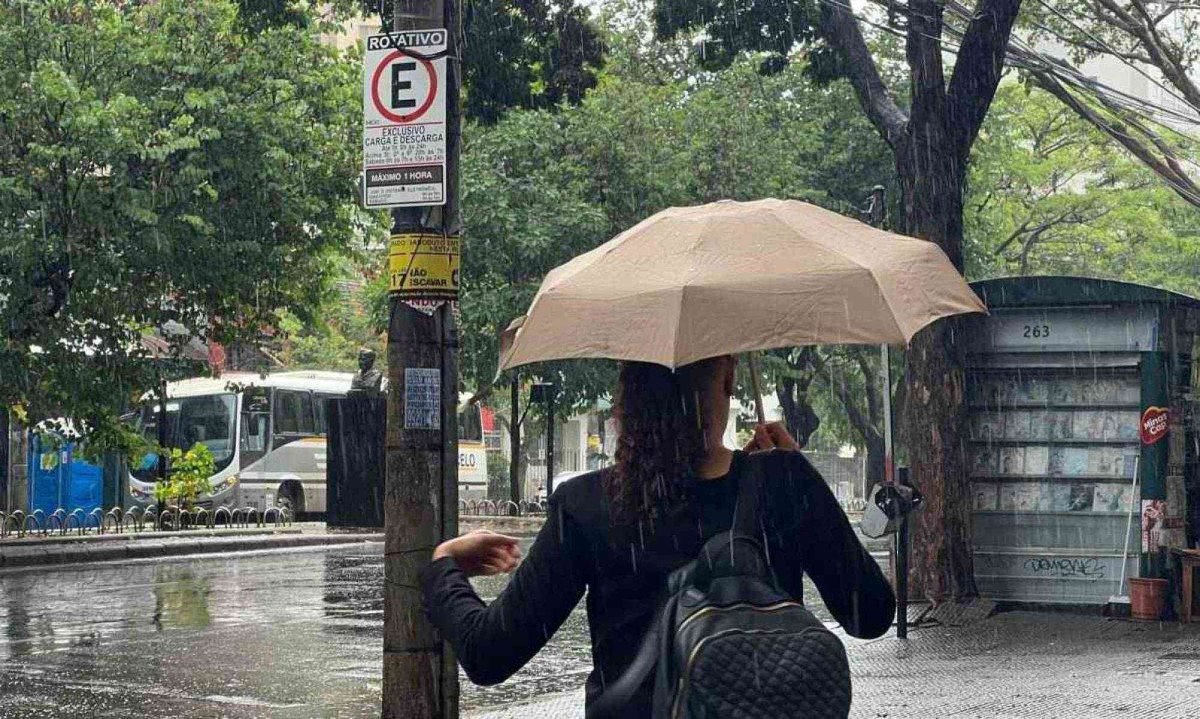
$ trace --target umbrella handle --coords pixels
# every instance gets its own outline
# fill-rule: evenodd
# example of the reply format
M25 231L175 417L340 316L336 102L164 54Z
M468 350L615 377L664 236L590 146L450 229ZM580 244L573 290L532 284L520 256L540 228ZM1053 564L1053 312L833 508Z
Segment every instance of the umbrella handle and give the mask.
M766 420L756 361L755 361L753 352L746 352L746 357L754 398L757 420L759 424L766 424Z

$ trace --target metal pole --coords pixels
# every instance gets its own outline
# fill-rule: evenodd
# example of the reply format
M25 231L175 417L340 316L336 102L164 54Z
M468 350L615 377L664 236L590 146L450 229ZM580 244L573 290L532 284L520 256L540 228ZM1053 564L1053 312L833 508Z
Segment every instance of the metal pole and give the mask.
M9 458L10 448L10 411L8 407L0 404L0 509L6 512L12 512L11 501L11 462Z
M451 304L444 303L427 315L394 296L389 299L387 426L385 496L384 620L382 711L383 719L453 719L458 716L458 674L453 654L427 621L420 603L419 574L437 543L457 535L457 330ZM458 190L458 158L460 142L461 18L457 0L395 0L382 6L392 10L393 31L447 29L446 128L445 206L394 208L392 212L392 235L457 238L461 233ZM441 408L432 414L406 413L408 401L422 401L423 392L432 391L431 380L437 380Z
M555 385L551 384L546 386L547 427L546 436L547 445L546 454L547 489L547 499L552 495L554 488L554 435L555 413Z
M167 476L167 406L167 384L165 379L160 379L158 391L159 399L157 435L157 440L159 447L157 467L158 480L161 482L166 480Z
M908 518L902 518L898 530L894 536L892 559L893 574L896 593L896 625L898 638L905 638L907 634L908 538ZM884 484L898 484L894 460L894 436L891 392L890 347L886 345L881 345L882 383L885 456L884 471Z
M510 382L510 493L512 502L520 504L522 498L520 483L520 424L519 401L520 397L518 377L515 371Z
M903 518L893 540L892 565L896 594L896 622L898 638L905 638L907 634L908 572L908 519ZM881 346L881 368L885 451L884 484L893 485L897 483L894 459L894 440L890 354L890 347L885 344ZM883 228L886 221L886 201L885 188L880 184L873 188L869 204L865 213L867 221L875 227Z

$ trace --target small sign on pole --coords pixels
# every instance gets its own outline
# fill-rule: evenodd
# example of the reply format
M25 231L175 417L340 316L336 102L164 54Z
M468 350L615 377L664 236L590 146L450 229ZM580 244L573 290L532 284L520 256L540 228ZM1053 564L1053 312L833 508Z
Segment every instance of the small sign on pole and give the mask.
M363 203L369 209L396 207L444 205L446 201L446 117L447 31L442 29L377 34L368 37L364 56Z
M450 302L453 310L457 313L457 306L460 266L460 238L456 236L444 236L422 233L398 233L391 236L388 259L389 293L419 311L430 315L445 302Z

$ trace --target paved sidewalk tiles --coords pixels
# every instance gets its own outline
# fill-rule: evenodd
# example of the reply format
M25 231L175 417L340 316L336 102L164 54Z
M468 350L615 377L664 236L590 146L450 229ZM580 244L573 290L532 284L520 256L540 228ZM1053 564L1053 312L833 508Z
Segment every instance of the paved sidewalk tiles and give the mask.
M1139 719L1194 719L1200 716L1200 626L1169 623L1143 623L1058 613L1007 612L961 626L915 627L904 642L892 636L866 642L846 637L854 681L853 718L858 719L928 719L938 717L993 719ZM574 719L583 717L582 689L519 704L464 713L467 719Z

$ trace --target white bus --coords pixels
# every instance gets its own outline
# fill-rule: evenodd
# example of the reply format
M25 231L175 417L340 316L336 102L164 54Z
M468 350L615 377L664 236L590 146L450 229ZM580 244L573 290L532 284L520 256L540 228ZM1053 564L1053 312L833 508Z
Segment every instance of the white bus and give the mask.
M322 371L296 371L267 375L265 379L254 373L225 373L221 378L197 378L167 384L167 447L186 449L198 442L209 447L217 469L211 478L213 493L199 500L200 507L254 507L285 506L296 512L325 512L326 506L327 427L324 400L345 396L354 374ZM487 495L487 460L483 445L480 406L460 407L459 421L460 437L459 461L460 493L465 499ZM151 454L129 472L129 493L135 504L153 504L158 458ZM143 437L152 442L158 442L159 405L152 401L144 407L138 421Z

